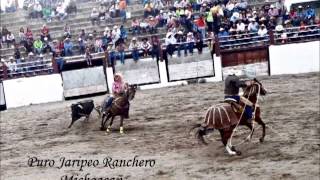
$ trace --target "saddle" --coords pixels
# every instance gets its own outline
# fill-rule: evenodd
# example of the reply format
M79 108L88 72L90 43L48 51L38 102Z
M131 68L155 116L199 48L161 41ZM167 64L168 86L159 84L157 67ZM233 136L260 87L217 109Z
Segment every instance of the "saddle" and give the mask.
M243 109L243 107L239 104L238 104L236 100L231 98L227 98L223 101L226 103L230 104L230 105L234 112L238 113L242 113Z

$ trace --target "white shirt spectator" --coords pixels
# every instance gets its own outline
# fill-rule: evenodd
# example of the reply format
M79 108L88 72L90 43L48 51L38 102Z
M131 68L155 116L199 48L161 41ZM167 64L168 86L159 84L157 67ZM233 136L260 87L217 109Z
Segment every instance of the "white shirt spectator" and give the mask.
M248 30L251 32L257 32L258 30L258 23L254 21L251 21L248 26Z
M15 61L13 61L13 57L11 57L10 60L6 65L11 72L16 71L17 67L17 65Z
M176 39L170 31L167 35L166 39L165 40L165 45L174 44L176 44Z
M65 13L65 9L62 5L58 5L56 9L56 11L60 14L64 14Z
M141 48L140 43L136 40L134 41L132 40L129 46L129 48L130 50L139 49Z
M34 11L41 12L42 11L42 7L40 3L39 5L38 1L34 6L34 8L33 6Z
M239 22L238 24L237 22L237 31L239 32L243 32L245 29L245 24L243 22Z
M258 31L258 35L262 37L266 35L267 34L267 30L263 24L259 29Z
M9 41L11 41L15 39L14 35L13 34L12 32L11 35L9 34L8 33L6 39Z

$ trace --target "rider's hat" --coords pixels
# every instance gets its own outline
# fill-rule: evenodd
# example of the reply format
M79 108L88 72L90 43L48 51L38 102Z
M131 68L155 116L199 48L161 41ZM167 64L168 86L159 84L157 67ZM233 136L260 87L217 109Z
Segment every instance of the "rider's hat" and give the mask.
M245 77L249 79L254 79L256 76L256 69L253 67L247 67L242 70Z

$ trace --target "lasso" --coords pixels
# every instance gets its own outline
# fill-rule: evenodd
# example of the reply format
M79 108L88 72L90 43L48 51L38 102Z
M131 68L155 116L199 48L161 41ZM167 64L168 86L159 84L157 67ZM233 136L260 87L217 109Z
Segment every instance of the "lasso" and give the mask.
M239 143L234 145L234 146L238 146L251 139L251 137L253 133L255 126L255 122L254 124L255 119L255 115L256 109L258 102L260 94L260 88L261 90L260 84L256 83L254 84L258 85L258 91L257 100L255 104L254 112L253 113L252 124L252 128L250 134L243 140ZM227 144L227 146L232 147L232 139L235 134L236 130L239 125L243 115L246 107L247 105L246 103L245 105L242 112L240 117L236 126L233 130L229 140ZM251 92L251 88L248 96L249 97L250 97L252 90Z

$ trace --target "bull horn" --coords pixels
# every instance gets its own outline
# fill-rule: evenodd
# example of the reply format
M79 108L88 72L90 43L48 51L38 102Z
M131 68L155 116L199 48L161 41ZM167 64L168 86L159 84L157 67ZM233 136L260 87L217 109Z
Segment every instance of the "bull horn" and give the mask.
M85 108L80 104L78 104L78 107L83 110Z

